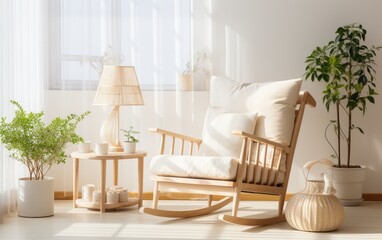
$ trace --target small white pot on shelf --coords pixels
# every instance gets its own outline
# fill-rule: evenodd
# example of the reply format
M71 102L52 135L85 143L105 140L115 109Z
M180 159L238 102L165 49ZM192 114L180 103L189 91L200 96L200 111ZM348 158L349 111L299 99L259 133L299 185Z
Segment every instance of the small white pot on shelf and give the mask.
M134 142L124 142L123 145L125 154L126 153L135 153L136 151L136 143Z

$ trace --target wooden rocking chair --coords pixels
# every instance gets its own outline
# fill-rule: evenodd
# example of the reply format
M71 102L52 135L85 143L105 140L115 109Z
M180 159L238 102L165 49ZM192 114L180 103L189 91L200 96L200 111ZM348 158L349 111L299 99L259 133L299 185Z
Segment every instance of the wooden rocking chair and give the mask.
M159 129L149 129L161 135L160 155L154 157L151 163L152 179L155 183L152 208L143 207L139 210L143 213L164 217L180 218L200 216L214 211L223 207L233 201L231 215L222 215L218 217L224 221L244 225L256 225L261 226L286 221L283 212L284 203L293 157L306 104L314 107L316 102L308 92L300 92L301 79L264 83L241 83L224 78L215 77L211 80L210 107L206 115L203 133L203 140ZM238 217L238 210L241 192L274 195L279 196L278 215L271 218L258 219ZM179 211L158 209L159 194L162 189L172 192L181 192L206 194L208 206L202 208ZM226 196L212 206L212 195ZM169 154L165 154L166 139L170 140ZM180 153L175 155L175 149L176 145L180 145ZM198 151L196 156L192 156L196 147ZM185 145L189 146L188 153L185 152Z

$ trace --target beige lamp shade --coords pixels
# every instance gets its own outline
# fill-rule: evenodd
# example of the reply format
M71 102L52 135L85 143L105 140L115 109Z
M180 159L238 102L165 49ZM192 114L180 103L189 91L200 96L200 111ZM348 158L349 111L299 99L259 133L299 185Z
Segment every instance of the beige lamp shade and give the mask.
M129 105L143 105L144 103L139 84L135 70L135 68L131 66L104 66L100 80L95 98L93 104L96 105L110 105L114 106Z

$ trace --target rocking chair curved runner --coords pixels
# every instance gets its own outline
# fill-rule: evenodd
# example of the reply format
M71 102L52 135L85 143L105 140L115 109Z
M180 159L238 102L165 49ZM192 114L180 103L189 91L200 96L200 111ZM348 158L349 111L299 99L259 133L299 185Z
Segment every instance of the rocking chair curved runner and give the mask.
M285 221L283 210L286 192L294 153L306 105L315 106L315 101L309 93L305 91L300 92L301 83L300 79L263 83L242 83L220 77L215 77L211 79L210 105L205 118L203 133L203 140L156 128L149 130L161 135L160 155L154 157L151 162L152 179L155 183L152 208L143 207L139 210L143 213L164 217L180 218L200 216L218 210L233 201L231 215L222 215L218 217L224 221L244 225L266 225ZM258 219L238 217L240 197L242 192L249 193L275 195L279 196L278 207L278 215L274 217ZM158 209L159 193L163 190L174 192L181 192L207 194L207 206L196 209L178 211ZM226 196L213 205L212 195ZM180 146L179 153L175 153L175 146ZM170 145L165 144L169 139ZM186 146L190 147L186 153ZM165 153L168 148L169 152Z

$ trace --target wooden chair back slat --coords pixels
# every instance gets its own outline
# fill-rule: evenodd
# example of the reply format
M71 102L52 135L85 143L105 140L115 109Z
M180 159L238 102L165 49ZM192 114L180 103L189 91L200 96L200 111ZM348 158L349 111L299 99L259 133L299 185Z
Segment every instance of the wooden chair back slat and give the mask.
M172 137L171 146L170 154L173 155L174 153L175 141L175 137Z
M184 141L185 143L184 139L182 139L181 144L180 151L180 155L183 155L184 153Z
M283 186L287 184L288 180L294 152L298 136L305 107L306 104L314 107L316 105L315 101L308 92L300 92L300 94L296 105L294 127L292 135L290 147L292 151L288 153L284 152L283 149L273 146L271 147L266 143L259 142L248 138L250 147L248 148L246 158L247 165L245 175L246 177L244 182L249 183L272 186L277 186L278 179L281 171L280 169L281 165L285 160L285 171L283 183L279 186ZM251 170L253 165L253 181L250 181ZM253 146L256 146L256 154L253 154ZM264 176L268 171L268 174L266 178ZM261 167L261 171L257 170ZM256 179L260 179L257 183Z

